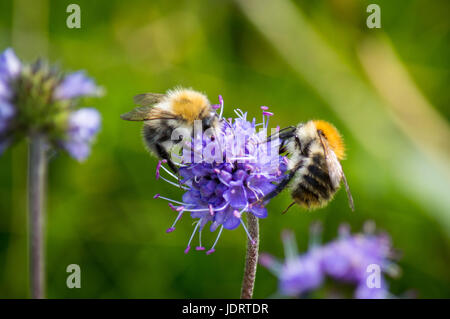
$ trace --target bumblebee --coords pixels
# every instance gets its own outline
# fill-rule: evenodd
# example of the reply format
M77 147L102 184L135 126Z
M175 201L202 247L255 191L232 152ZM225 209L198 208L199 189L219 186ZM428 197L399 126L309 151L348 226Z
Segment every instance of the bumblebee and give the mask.
M144 122L143 131L143 137L148 150L159 158L166 160L168 165L174 173L178 173L178 168L172 160L170 154L172 147L177 143L181 141L181 136L173 140L172 133L178 128L185 129L192 137L194 128L194 121L199 120L201 122L203 130L217 126L219 122L218 116L205 95L191 89L178 88L169 91L165 94L153 93L146 93L134 96L134 103L140 106L127 113L120 115L123 120Z
M309 209L315 209L325 206L333 197L339 188L342 180L346 190L350 208L354 211L354 202L345 176L340 162L344 157L345 148L342 137L334 126L326 121L318 120L314 120L285 128L270 137L269 140L278 137L280 141L280 154L287 153L288 159L288 168L286 177L281 181L273 191L269 193L258 201L263 202L272 198L278 194L287 187L290 186L293 201L283 213L287 212L289 208L296 204Z

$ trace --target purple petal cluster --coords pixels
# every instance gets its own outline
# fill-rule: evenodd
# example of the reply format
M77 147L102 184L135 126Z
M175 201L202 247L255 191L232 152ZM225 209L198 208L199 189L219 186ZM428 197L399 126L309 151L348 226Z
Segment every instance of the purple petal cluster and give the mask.
M83 108L71 113L69 119L69 127L67 133L68 137L63 143L65 149L72 157L79 161L85 160L90 155L90 145L100 129L101 123L101 117L99 112L93 108Z
M246 114L239 110L235 111L238 117L234 119L221 119L221 127L212 138L206 134L195 135L188 147L183 150L183 164L179 170L181 187L186 191L182 197L182 201L176 201L156 194L156 198L161 198L170 201L169 206L179 214L167 232L175 231L175 225L185 212L190 212L191 217L196 220L195 227L185 251L187 253L191 247L191 242L195 234L199 233L200 244L195 249L200 250L205 250L201 243L201 232L207 223L211 232L218 230L217 239L207 253L215 252L215 247L223 229L232 230L242 225L250 240L252 240L243 221L244 214L252 214L259 218L267 218L267 211L264 205L256 202L274 189L286 170L286 164L283 157L279 155L277 141L267 143L267 132L269 117L274 114L266 112L264 107L263 122L258 124L255 119L249 121ZM159 172L161 168L174 177L160 162L157 168L157 178L161 178L178 187L177 182L172 182L160 176ZM223 111L223 99L219 96L220 106L220 118ZM201 160L194 160L200 152Z
M351 284L355 286L354 298L371 299L388 298L390 294L383 274L391 271L395 268L391 260L392 250L390 240L387 235L378 235L367 233L351 235L347 231L342 231L340 237L334 241L322 246L314 246L306 253L302 255L297 255L294 237L290 232L283 240L286 252L286 260L282 263L269 255L263 254L260 259L260 263L274 273L279 279L279 290L281 294L288 296L299 296L303 294L320 288L326 278L330 278L336 281ZM372 282L373 278L369 277L379 268L380 276L378 282Z
M0 155L5 150L10 143L10 138L5 135L16 113L16 108L12 103L12 99L14 94L13 89L14 82L20 74L22 66L19 60L12 49L8 48L0 55Z
M80 161L84 160L90 154L90 144L93 140L100 127L100 113L94 109L88 108L73 110L75 103L70 100L84 96L95 96L101 93L100 89L91 78L87 77L83 71L74 72L61 78L55 70L49 69L45 63L37 63L33 65L23 65L10 47L0 55L0 154L15 140L17 136L21 137L31 132L39 131L47 135L49 142L58 147L62 146L71 156ZM31 91L42 92L39 96L34 96ZM13 122L20 123L20 133L18 127ZM33 110L27 109L31 106Z
M63 79L55 89L53 93L53 97L58 100L64 100L76 98L84 96L94 96L99 95L101 91L97 85L95 84L94 80L85 75L85 71L79 71L66 75Z

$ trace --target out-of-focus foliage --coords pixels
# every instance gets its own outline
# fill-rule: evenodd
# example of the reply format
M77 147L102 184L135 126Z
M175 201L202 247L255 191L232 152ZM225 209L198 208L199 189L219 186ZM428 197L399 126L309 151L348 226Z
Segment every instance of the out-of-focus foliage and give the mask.
M19 55L30 60L42 54L71 70L86 69L106 90L105 98L96 100L96 107L102 112L103 126L90 157L84 164L78 164L62 153L51 157L48 187L48 217L47 248L48 296L58 298L96 297L101 298L205 298L238 297L243 269L246 236L241 228L224 234L213 255L193 251L186 256L183 251L192 227L188 218L183 219L173 234L164 233L176 214L163 202L151 199L155 193L167 193L173 198L182 195L181 191L161 181L155 181L156 160L146 153L141 138L141 124L121 121L119 115L133 107L132 95L145 92L162 92L177 85L189 86L205 92L215 104L220 93L227 100L226 116L232 116L231 107L239 107L253 116L260 116L260 105L268 105L276 114L271 124L283 127L313 118L321 118L333 122L341 131L348 147L347 159L343 164L355 201L356 213L349 210L345 193L342 189L328 207L311 213L295 206L285 215L279 214L291 202L287 192L270 202L268 218L261 221L261 250L282 257L280 234L285 227L294 230L302 251L306 250L309 225L315 220L323 221L325 242L334 238L340 223L347 222L357 231L368 218L391 234L394 246L402 253L399 265L404 272L400 278L391 282L391 292L398 295L410 289L420 297L450 297L450 254L448 225L439 218L420 196L410 196L407 185L386 169L386 164L398 160L387 155L374 157L354 134L310 83L299 75L234 1L77 1L81 8L82 29L68 29L66 8L71 1L28 1L29 11L23 21L17 11L23 10L23 0L2 0L0 4L0 50L13 45ZM381 8L382 26L381 30L370 30L365 26L367 1L301 1L293 2L335 53L342 56L364 83L371 86L357 56L356 49L364 38L373 34L383 34L389 38L399 57L416 84L447 124L450 117L449 65L450 43L449 1L377 1ZM26 143L22 142L0 156L0 298L28 297L26 190ZM48 42L47 51L42 53L34 46L24 51L28 43L21 27L32 24L44 18L43 38ZM259 269L254 297L262 298L270 296L276 288L276 279L263 269ZM66 266L73 263L80 264L82 273L81 289L67 289L66 284ZM204 231L205 242L211 242L216 235ZM448 177L443 174L441 179L448 184ZM359 89L347 86L349 92ZM359 112L366 112L362 104Z

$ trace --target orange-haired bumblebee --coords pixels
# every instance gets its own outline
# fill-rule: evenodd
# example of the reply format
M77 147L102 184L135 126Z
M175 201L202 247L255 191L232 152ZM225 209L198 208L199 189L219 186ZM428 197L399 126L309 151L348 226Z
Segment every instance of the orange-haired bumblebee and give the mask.
M173 90L169 90L166 94L151 93L139 94L134 97L134 103L140 106L127 113L121 115L122 119L130 121L144 121L143 132L143 137L148 149L158 157L166 160L170 168L177 174L178 168L171 159L170 152L173 146L180 141L181 137L175 140L172 139L172 134L175 129L181 128L186 130L192 136L194 128L194 121L201 120L203 130L216 126L219 122L219 118L205 95L191 89L178 88Z
M280 140L280 153L287 153L288 157L288 168L286 177L277 186L274 190L258 201L263 202L274 197L284 189L290 185L293 201L285 211L295 204L311 209L322 207L330 201L340 186L341 180L344 183L348 198L350 208L354 211L354 205L352 196L340 162L344 157L345 150L342 137L334 126L327 122L320 120L314 120L294 126L286 127L270 137L269 140L277 136Z

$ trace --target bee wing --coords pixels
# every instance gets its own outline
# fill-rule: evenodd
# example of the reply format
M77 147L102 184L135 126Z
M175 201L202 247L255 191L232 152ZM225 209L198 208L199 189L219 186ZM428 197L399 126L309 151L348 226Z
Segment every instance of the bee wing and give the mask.
M149 106L153 106L155 104L160 102L165 96L164 94L154 93L143 93L145 94L140 94L136 95L133 99L135 104L145 107Z
M134 121L140 121L161 120L165 120L176 119L176 116L170 112L162 110L158 108L148 107L137 107L131 111L120 116L123 120Z
M350 208L354 211L354 202L351 194L350 189L341 165L335 153L329 146L328 142L319 134L320 139L324 150L325 158L328 170L331 183L334 188L339 187L341 180L343 181L346 191Z
M120 115L121 119L131 121L144 121L152 119L151 112L152 107L138 107L136 108L135 108L131 111Z

